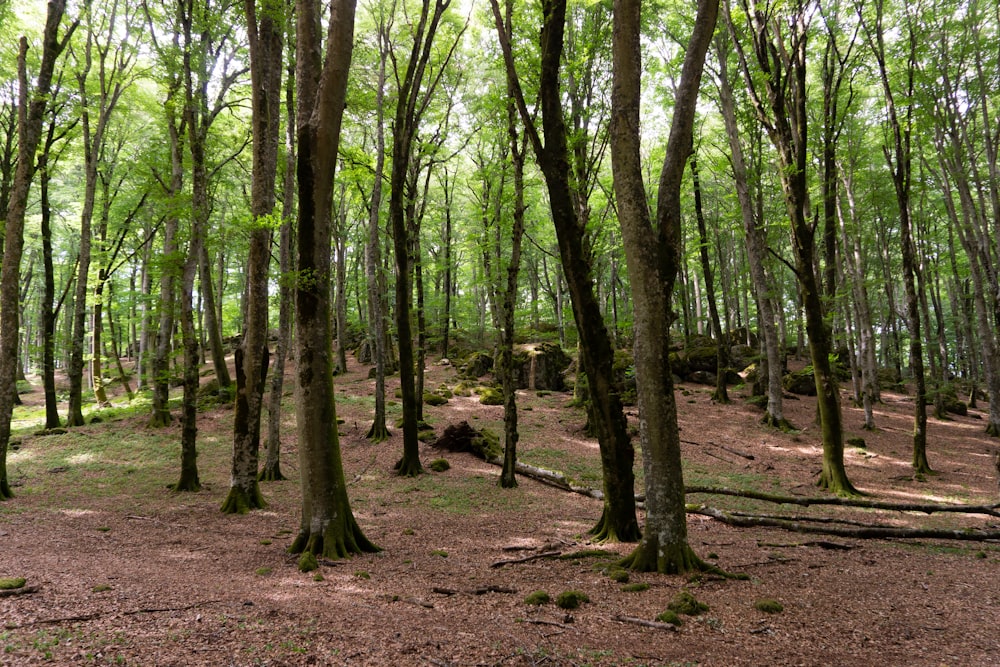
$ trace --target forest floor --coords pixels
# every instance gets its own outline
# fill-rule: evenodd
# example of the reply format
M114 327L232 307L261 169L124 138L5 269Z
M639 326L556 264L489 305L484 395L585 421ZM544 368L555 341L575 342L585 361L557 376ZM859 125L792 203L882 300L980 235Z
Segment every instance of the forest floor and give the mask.
M964 541L873 539L802 534L770 528L734 528L702 515L689 514L689 539L697 554L748 580L631 573L633 589L607 575L609 563L629 553L634 544L588 544L587 534L601 513L601 502L523 477L515 490L497 488L498 469L468 454L442 454L422 444L423 464L444 455L452 465L448 471L401 479L391 470L401 451L401 432L376 445L366 440L374 383L353 359L349 373L336 379L342 450L353 511L362 529L383 551L322 565L317 573L301 573L286 551L300 520L300 490L292 391L286 396L281 467L290 480L262 485L268 508L237 517L218 511L228 489L232 411L221 407L199 416L199 462L203 491L179 495L165 488L179 473L179 425L157 430L119 408L101 411L102 421L55 436L34 436L42 391L25 394L13 426L26 434L7 460L16 498L0 504L0 577L24 577L29 593L0 597L0 664L240 665L1000 665L1000 544ZM677 388L686 482L815 497L821 457L814 398L786 400L786 414L801 431L785 434L759 425L760 414L734 388L732 405L713 404L710 387L686 384ZM985 437L981 410L947 421L929 420L929 459L937 474L920 481L910 471L912 398L887 392L877 410L878 432L860 433L861 415L842 394L847 435L865 437L866 448L846 447L850 479L872 499L901 502L988 504L999 500L992 454L1000 442ZM518 395L522 461L572 475L577 481L600 488L597 444L581 432L584 416L567 394L523 391ZM795 508L730 497L691 494L688 500L726 509L812 518L824 516L871 525L998 529L999 519L985 515L925 514L828 507ZM500 430L502 408L482 406L473 395L425 411L436 431L461 421ZM653 621L682 590L709 607L674 630L640 625L623 618ZM577 609L526 604L525 597L540 589L552 595L581 590L590 600ZM428 366L427 387L457 383L455 368L438 364ZM754 606L762 599L778 600L784 611L767 614Z

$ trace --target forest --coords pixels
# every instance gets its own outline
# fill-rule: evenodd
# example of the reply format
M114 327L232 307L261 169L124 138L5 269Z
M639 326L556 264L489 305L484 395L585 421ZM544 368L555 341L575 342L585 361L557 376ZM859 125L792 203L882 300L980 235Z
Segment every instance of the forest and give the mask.
M0 0L0 248L0 663L269 664L855 664L988 664L1000 645L968 628L999 617L1000 591L991 570L1000 559L1000 157L1000 4L950 0L694 0L243 0ZM824 640L845 627L850 643Z

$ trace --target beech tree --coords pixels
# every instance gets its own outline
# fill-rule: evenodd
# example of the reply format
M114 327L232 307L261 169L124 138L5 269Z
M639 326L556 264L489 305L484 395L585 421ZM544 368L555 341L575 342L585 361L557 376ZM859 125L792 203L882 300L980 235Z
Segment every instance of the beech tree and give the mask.
M640 0L614 0L614 82L612 101L611 154L621 229L630 275L634 310L636 375L643 465L646 488L646 522L640 544L624 563L635 570L674 573L707 568L688 545L677 409L669 358L669 326L675 316L672 310L673 290L680 260L681 217L680 192L684 169L692 150L693 122L705 57L715 30L719 0L701 0L676 90L669 138L659 179L655 220L651 219L642 174L639 119L642 61L640 50Z
M28 40L24 36L19 40L18 63L18 159L12 182L3 230L3 259L0 265L0 500L12 497L7 471L6 455L11 433L11 421L16 392L16 373L18 365L20 268L24 244L24 226L29 192L37 164L34 156L40 142L46 108L49 103L53 75L57 61L67 46L78 24L74 22L65 31L61 39L59 33L65 9L65 0L48 0L46 22L43 34L42 55L34 85L30 87L27 65Z
M378 551L357 525L348 499L339 442L334 395L330 292L331 270L330 253L333 187L354 37L355 0L335 0L330 4L325 58L321 33L321 4L315 0L296 0L297 59L296 63L297 111L298 244L295 295L296 300L297 418L303 504L299 531L289 552L339 558L349 554Z

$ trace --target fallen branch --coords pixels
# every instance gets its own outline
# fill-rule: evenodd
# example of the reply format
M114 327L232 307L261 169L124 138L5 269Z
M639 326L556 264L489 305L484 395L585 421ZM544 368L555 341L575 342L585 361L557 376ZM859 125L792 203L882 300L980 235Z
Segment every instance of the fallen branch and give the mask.
M974 514L983 514L1000 517L1000 504L988 505L971 505L928 503L895 503L866 499L835 497L808 497L786 496L762 492L721 487L687 486L685 491L688 495L697 493L713 495L722 495L761 500L778 504L790 504L802 506L823 505L831 505L906 512L910 511L931 514L937 512L944 512Z
M612 617L612 620L623 623L629 623L652 628L664 630L677 631L677 627L672 624L646 620L640 618L622 615L619 614Z
M105 616L111 616L118 615L125 616L149 613L156 613L186 610L220 602L222 600L208 600L181 606L169 607L152 607L142 608L120 612L116 611L104 612L97 612L86 614L45 619L41 619L20 624L9 624L3 627L7 630L12 630L39 625L53 625L70 622L80 622L92 620Z
M488 585L470 589L461 590L444 587L433 587L432 592L449 596L461 593L472 596L477 596L489 593L494 593L513 594L517 593L517 589L493 585Z
M943 529L914 529L883 526L849 527L810 525L795 520L750 516L737 516L712 507L703 506L687 511L691 513L712 517L727 525L738 527L773 527L800 533L813 533L865 539L895 538L914 539L942 539L968 541L985 541L1000 540L1000 531L990 531L974 529L949 530Z
M560 472L516 462L515 467L516 473L561 489L599 500L603 500L603 491L578 485ZM494 457L486 462L500 467L504 466L502 458Z
M559 556L563 553L560 551L550 551L536 554L516 559L500 560L491 564L490 568L496 568L511 564L517 564L545 558L554 558Z
M546 620L542 619L525 619L524 622L532 624L542 625L546 625L558 627L564 629L577 630L574 626L559 622Z
M13 589L0 589L0 597L14 596L34 593L41 589L38 585L32 586L24 586Z

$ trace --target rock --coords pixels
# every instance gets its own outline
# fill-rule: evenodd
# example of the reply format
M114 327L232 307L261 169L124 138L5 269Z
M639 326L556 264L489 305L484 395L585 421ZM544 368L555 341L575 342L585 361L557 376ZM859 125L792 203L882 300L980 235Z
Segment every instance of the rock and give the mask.
M817 396L814 376L811 368L807 368L784 376L782 383L784 389L793 394L809 396Z

